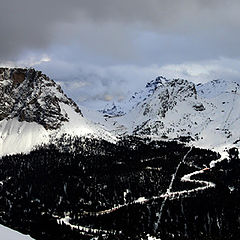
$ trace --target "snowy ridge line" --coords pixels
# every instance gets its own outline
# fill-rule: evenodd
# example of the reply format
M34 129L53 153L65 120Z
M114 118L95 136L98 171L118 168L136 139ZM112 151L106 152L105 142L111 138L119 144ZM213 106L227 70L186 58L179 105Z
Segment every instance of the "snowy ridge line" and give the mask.
M238 127L240 123L240 108L238 107L240 103L240 85L237 81L215 80L204 84L196 85L186 80L176 79L165 82L161 77L150 84L153 88L145 88L133 99L129 99L126 106L120 103L123 110L126 114L122 116L115 116L114 119L108 117L102 124L109 128L110 132L119 136L130 135L141 136L164 141L176 140L182 137L187 137L187 140L197 147L217 150L218 148L233 147L240 147L239 134ZM142 94L145 92L149 92L150 89L151 94ZM132 105L132 100L136 103ZM129 108L130 104L133 107Z
M79 137L86 137L105 140L113 143L117 141L117 137L113 135L104 127L84 117L77 104L64 93L60 86L41 72L33 69L9 68L0 68L0 118L0 158L7 155L11 155L21 153L28 153L40 146L50 144L60 139L62 135L67 135Z

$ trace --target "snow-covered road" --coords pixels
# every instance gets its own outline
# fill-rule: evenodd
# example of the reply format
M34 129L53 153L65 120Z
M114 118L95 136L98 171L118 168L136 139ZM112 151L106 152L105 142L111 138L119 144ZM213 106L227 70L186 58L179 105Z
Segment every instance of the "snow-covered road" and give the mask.
M154 200L163 199L160 209L160 213L159 211L157 221L155 224L155 230L157 231L158 227L161 222L162 215L164 210L165 203L169 199L171 200L184 197L189 197L193 193L206 190L206 189L215 187L215 183L206 181L192 179L193 176L199 174L203 173L209 170L209 168L206 168L189 173L180 178L182 182L189 182L198 184L199 186L195 188L188 190L176 191L172 191L172 189L180 168L182 164L185 164L188 156L192 150L191 146L177 166L175 171L171 179L169 186L166 191L166 193L158 195L159 196L154 196L148 199L143 196L131 202L120 204L109 209L97 212L84 212L85 215L98 216L109 214L120 209L131 205L140 204L144 204ZM70 224L69 220L71 220L69 216L65 216L65 218L58 219L58 223L65 223L73 228L78 229L82 232L87 231L85 232L100 233L107 233L107 230L92 229L88 227L79 226ZM147 170L160 171L163 169L159 168L149 167L146 167ZM154 160L153 158L146 161Z

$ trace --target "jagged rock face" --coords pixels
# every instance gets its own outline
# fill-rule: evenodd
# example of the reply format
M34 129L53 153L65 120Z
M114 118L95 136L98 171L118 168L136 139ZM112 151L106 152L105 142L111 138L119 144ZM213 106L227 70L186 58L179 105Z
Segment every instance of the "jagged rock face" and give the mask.
M144 116L151 112L151 108L149 104L149 99L155 98L156 105L159 109L156 113L155 109L153 114L164 117L166 112L171 109L176 105L177 101L184 101L185 99L193 96L196 100L197 96L197 92L194 84L186 80L180 79L169 80L164 77L160 76L155 79L147 83L144 89L138 92L135 92L130 98L130 99L125 102L118 104L113 103L112 105L107 105L105 109L100 111L106 116L111 117L121 116L126 114L137 107L142 106Z
M127 101L123 104L119 104L115 109L120 109L125 114L107 120L107 122L112 124L115 132L121 135L131 135L150 136L156 138L167 139L190 139L196 146L219 149L223 149L227 145L238 147L240 146L240 134L238 130L240 122L240 94L240 81L230 80L215 80L202 84L195 84L182 79L178 79L168 80L162 77L159 77L148 83L144 89L135 94Z
M197 100L197 95L195 87L196 86L192 83L182 79L175 79L171 81L167 81L163 82L157 78L155 84L153 83L155 87L154 91L151 98L144 102L141 107L143 111L143 115L147 115L151 113L154 116L159 116L160 118L164 118L167 111L172 109L176 106L177 102L179 102L183 101L188 98L193 97Z
M107 106L107 108L99 111L104 114L105 117L117 116L121 116L125 114L120 108L119 110L119 107L114 104L116 103L113 103L112 106Z
M64 94L60 86L39 71L33 69L7 68L0 68L0 121L4 119L18 118L19 121L36 122L42 125L47 129L56 129L60 127L62 123L68 121L69 116L61 111L61 104L66 104L72 107L74 111L82 115L81 111L75 103Z
M135 122L134 125L136 125L133 131L134 134L153 135L151 134L165 136L165 131L174 131L174 123L167 127L168 123L173 119L166 119L168 113L174 111L172 112L177 112L180 104L186 101L189 102L193 105L192 108L195 111L204 111L204 107L202 103L198 103L197 98L197 94L196 89L194 84L185 80L181 79L168 80L162 77L158 77L156 80L151 82L145 86L150 89L149 94L145 100L140 103L132 110L133 114L137 114L139 117ZM138 119L143 119L139 121ZM132 114L130 110L130 114Z

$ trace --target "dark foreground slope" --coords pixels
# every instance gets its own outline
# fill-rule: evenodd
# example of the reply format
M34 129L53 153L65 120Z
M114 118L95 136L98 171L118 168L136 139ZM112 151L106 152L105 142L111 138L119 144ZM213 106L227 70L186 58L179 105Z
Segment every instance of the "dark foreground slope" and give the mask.
M240 191L239 187L240 179L240 163L236 149L231 149L229 158L209 169L209 163L220 156L211 151L192 148L173 142L151 142L134 138L122 140L116 145L103 141L93 141L85 139L69 139L67 148L66 139L58 147L52 146L46 146L34 151L27 155L18 155L5 157L0 160L1 177L0 196L0 223L28 234L37 240L68 239L91 239L96 236L100 239L148 239L148 236L154 236L163 239L207 239L211 240L230 239L240 239Z

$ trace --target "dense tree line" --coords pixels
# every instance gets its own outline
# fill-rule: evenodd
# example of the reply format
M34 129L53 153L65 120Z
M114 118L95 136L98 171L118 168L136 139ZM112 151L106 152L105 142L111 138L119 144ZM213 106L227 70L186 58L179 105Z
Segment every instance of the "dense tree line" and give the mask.
M29 233L37 239L89 239L93 236L100 236L106 239L135 239L146 238L147 233L169 239L231 239L223 237L230 231L234 234L238 234L239 230L238 218L239 214L239 161L237 151L233 149L229 152L230 157L205 173L195 177L216 183L216 188L194 193L185 198L181 197L173 200L167 199L161 223L156 230L155 225L163 199L153 199L153 196L158 196L165 193L175 172L178 165L189 150L187 146L174 142L149 141L151 139L141 139L134 137L125 138L115 144L100 140L63 136L60 142L47 146L42 146L26 155L21 154L3 157L0 161L0 207L0 222L16 229ZM209 150L193 148L179 170L173 185L173 191L190 190L199 186L195 183L180 182L182 176L202 168L207 168L212 160L219 158L218 154ZM86 226L99 229L99 233L78 229L73 230L67 225L57 223L57 218L62 218L67 215L71 218L71 224L78 226ZM107 214L97 214L102 211L113 208L120 205L123 207ZM148 203L141 203L129 204L141 197L149 199ZM236 214L230 221L230 214ZM102 234L101 229L107 230Z

